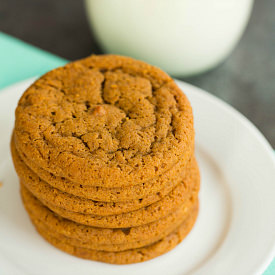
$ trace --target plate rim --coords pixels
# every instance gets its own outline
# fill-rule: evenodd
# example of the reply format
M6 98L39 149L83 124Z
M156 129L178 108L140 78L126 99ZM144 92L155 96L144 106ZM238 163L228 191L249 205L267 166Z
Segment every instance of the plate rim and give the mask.
M209 101L220 106L226 112L231 115L236 119L239 120L242 125L250 131L261 144L265 150L265 152L270 158L273 163L275 169L275 152L271 145L260 130L246 117L239 111L233 107L233 106L207 91L193 85L180 80L175 79L177 83L183 84L186 87L190 87L198 96L203 97ZM271 244L272 242L268 255L264 258L267 259L261 263L255 271L255 274L259 274L259 275L264 273L275 258L275 239L271 240Z

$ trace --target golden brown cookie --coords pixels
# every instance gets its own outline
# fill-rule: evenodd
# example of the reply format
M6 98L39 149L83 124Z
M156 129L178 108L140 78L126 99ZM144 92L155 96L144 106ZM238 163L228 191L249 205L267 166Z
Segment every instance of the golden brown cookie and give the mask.
M191 212L194 206L196 209L197 202L197 198L195 197L190 200L187 206L153 223L137 227L116 229L100 228L93 227L79 224L63 218L51 211L39 201L23 186L21 186L21 194L25 208L31 217L35 217L37 219L45 226L49 227L55 232L70 238L78 239L84 242L91 242L97 245L110 245L131 243L154 239L164 232L172 232L178 224L185 218L186 214Z
M36 228L48 231L52 234L51 235L58 239L62 238L66 238L70 239L70 243L75 246L91 249L107 251L111 252L115 252L138 248L143 247L150 244L158 241L164 237L168 235L173 231L183 222L191 216L194 215L197 210L197 204L194 204L190 210L183 215L167 230L161 232L156 236L152 238L138 241L134 242L128 242L120 244L98 244L92 241L87 240L83 240L75 238L71 238L57 232L42 222L39 218L34 216L29 213L32 222Z
M131 200L138 200L138 205L141 198L143 207L148 201L155 202L171 191L173 187L179 183L181 178L184 178L185 174L188 169L189 162L186 165L185 161L180 161L165 173L149 181L137 185L120 188L106 188L102 187L86 186L82 184L77 184L70 181L63 177L58 177L50 173L38 166L28 158L26 158L22 152L16 150L12 138L11 145L11 149L12 153L15 157L19 156L29 168L33 171L42 179L52 186L64 192L88 199L104 202L123 202ZM192 161L193 157L189 160Z
M193 151L194 135L192 110L189 101L170 77L159 69L140 61L125 57L106 55L104 56L92 56L83 60L77 61L56 69L44 75L28 88L21 98L16 109L15 132L15 142L18 149L39 166L57 176L64 177L76 183L93 186L98 186L112 188L141 184L162 174L168 170L180 160L187 162L190 158Z
M109 252L89 249L76 246L74 244L69 238L59 236L59 238L57 238L48 231L41 228L37 228L37 230L49 243L58 248L68 253L81 258L115 264L127 264L141 262L149 260L165 253L171 250L185 238L192 228L195 222L197 215L197 211L185 221L173 232L167 236L156 242L147 246L136 249L132 249L119 252Z
M100 202L81 198L61 191L53 187L42 180L33 172L27 167L17 153L14 144L11 142L11 149L14 165L18 175L25 186L39 199L45 201L50 205L65 209L71 212L77 212L85 214L100 215L100 216L111 215L116 215L140 209L160 200L169 193L169 189L161 190L154 196L147 197L140 199L124 202L113 203L105 202ZM183 181L181 191L183 195L188 195L190 192L193 185L190 179L189 181L190 176L186 175L187 180ZM189 174L191 170L195 165L195 159L191 159L193 160L187 165L188 173Z
M168 215L179 208L185 207L190 197L196 196L199 190L200 180L199 171L197 166L194 166L190 171L185 180L174 188L171 192L162 199L148 206L131 212L124 213L117 215L101 216L74 212L70 212L64 209L51 204L50 202L40 199L42 203L54 212L63 217L78 223L96 227L115 228L131 227L138 226L153 222Z

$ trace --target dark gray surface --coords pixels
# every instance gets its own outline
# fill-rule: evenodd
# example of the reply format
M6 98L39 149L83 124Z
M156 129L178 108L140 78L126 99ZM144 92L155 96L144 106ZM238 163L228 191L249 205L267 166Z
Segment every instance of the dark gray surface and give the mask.
M215 69L202 75L190 78L182 79L216 95L232 105L247 117L262 131L273 147L275 147L275 0L256 0L250 22L244 35L237 47L226 61ZM0 0L0 30L19 38L36 46L65 58L72 60L87 56L91 53L102 53L91 34L85 14L83 2L79 0Z

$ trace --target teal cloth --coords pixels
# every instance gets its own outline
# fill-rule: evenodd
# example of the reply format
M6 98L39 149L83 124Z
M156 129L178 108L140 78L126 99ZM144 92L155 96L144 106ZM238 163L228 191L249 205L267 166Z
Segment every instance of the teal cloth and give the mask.
M13 83L35 76L41 75L50 70L56 67L61 66L68 62L67 60L61 58L40 49L32 46L8 35L0 32L0 89Z
M6 34L0 32L0 89L4 87L22 80L35 76L39 76L52 69L65 64L69 61L61 58L23 42ZM263 275L275 275L275 258L273 261Z

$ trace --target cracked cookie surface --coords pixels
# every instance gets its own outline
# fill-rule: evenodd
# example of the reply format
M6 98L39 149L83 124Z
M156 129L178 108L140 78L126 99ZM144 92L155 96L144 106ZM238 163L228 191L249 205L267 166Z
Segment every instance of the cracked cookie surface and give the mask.
M139 184L158 176L168 170L181 159L189 160L194 141L194 135L192 109L186 97L169 76L160 70L143 62L124 57L107 55L103 56L92 56L82 60L74 62L45 74L30 87L26 91L21 98L16 110L15 139L16 146L29 158L46 170L54 175L67 178L73 182L92 186L111 187L123 187Z

